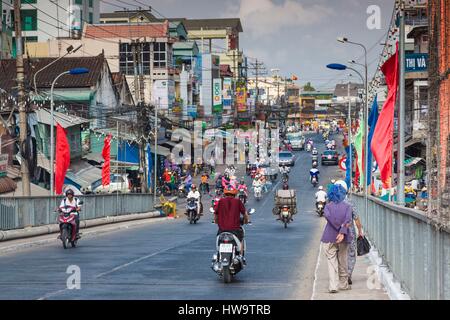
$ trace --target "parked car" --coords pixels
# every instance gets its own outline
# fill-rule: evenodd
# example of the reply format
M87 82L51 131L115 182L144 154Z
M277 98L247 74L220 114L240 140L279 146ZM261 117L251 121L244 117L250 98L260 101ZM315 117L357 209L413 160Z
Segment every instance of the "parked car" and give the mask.
M84 188L83 192L88 193L131 193L131 181L128 177L128 174L123 175L117 174L111 174L110 179L110 183L107 187L102 185L102 178L92 183L90 187Z
M289 151L283 151L279 153L279 166L287 165L288 166L293 166L295 165L295 161L293 153Z
M325 150L321 157L321 165L328 164L338 165L339 159L339 155L337 151L333 150Z

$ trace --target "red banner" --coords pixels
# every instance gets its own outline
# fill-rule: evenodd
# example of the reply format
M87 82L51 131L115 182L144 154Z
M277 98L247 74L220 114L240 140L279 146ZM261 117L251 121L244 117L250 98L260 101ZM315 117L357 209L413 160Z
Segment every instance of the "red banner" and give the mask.
M66 173L70 165L70 146L68 142L66 132L62 126L57 123L56 146L56 152L55 175L55 192L57 195L62 194L62 190L64 183Z
M392 166L393 135L394 127L394 110L396 101L398 85L398 43L397 45L396 53L384 63L381 69L385 76L388 89L388 95L378 119L375 129L371 144L371 150L379 166L382 183L385 190L391 186Z
M102 152L102 154L104 161L102 168L102 185L107 187L110 183L110 157L111 139L112 137L110 133L104 140L104 146Z

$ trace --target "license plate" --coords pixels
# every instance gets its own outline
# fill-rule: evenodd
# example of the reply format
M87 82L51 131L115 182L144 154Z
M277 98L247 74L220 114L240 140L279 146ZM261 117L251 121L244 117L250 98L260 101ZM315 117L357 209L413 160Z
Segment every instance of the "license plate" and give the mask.
M233 245L234 244L222 244L224 243L220 244L220 246L219 251L223 253L232 253Z
M288 211L284 211L282 212L283 216L287 217L289 214L289 212Z

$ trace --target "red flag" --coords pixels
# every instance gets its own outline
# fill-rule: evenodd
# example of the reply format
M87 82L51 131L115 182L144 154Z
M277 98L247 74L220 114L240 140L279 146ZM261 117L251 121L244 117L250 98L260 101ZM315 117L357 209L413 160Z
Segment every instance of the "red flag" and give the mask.
M396 53L384 63L381 69L385 76L388 89L388 95L378 119L375 129L371 144L371 150L379 166L381 178L384 188L389 188L392 172L392 158L394 121L394 110L396 101L399 78L398 80L398 43L397 46Z
M104 142L104 146L102 152L102 154L104 161L102 168L102 185L107 187L110 183L110 155L111 139L112 137L110 133L105 139Z
M65 178L66 173L70 165L70 146L67 139L66 132L63 127L62 127L57 122L56 147L56 152L55 175L55 192L57 195L62 194L62 190Z

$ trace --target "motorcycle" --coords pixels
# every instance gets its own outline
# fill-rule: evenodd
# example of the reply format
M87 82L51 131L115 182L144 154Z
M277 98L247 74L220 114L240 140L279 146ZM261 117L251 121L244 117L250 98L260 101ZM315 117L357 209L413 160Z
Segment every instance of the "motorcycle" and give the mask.
M279 220L283 223L285 228L287 228L287 226L292 220L292 214L289 206L286 205L281 208Z
M289 190L288 180L287 182L287 180L283 180L282 190Z
M317 187L318 181L318 180L316 176L313 176L311 179L311 183L315 189L316 185Z
M211 269L223 278L224 283L230 283L233 277L245 267L245 261L241 253L241 247L243 244L246 249L245 238L245 230L244 233L244 240L242 244L236 235L230 232L223 232L218 235L216 239L216 253L213 255ZM254 214L255 210L251 209L248 214L250 215ZM242 218L241 220L241 226L243 223ZM214 213L213 208L211 212Z
M250 175L252 170L252 166L251 164L247 164L246 167L246 175L248 176Z
M178 188L178 197L181 198L185 198L187 195L186 185L185 183L181 183Z
M244 189L239 189L238 192L239 190L239 194L238 196L240 201L245 205L247 201L247 196Z
M252 189L254 189L254 196L257 201L259 201L261 199L262 195L262 186L256 186Z
M318 166L318 161L317 160L313 160L312 164L312 168L317 168Z
M198 208L196 199L194 198L188 198L187 201L186 210L186 214L190 224L196 224L199 219L200 219L200 215L197 212Z
M284 180L288 181L289 179L289 174L285 172L284 172L282 176L283 182Z
M312 151L312 147L311 144L308 143L306 146L306 150L307 152L311 152Z
M157 187L156 192L157 196L161 196L162 195L166 196L170 196L172 192L168 184L161 179L160 181L160 185Z
M324 213L324 211L325 203L320 201L320 202L317 203L317 212L320 217L322 217Z
M256 168L252 168L250 175L251 179L254 179L256 176L257 171Z
M69 242L74 249L77 245L78 241L76 231L76 211L72 210L71 212L61 212L58 217L58 221L60 230L60 234L59 238L61 239L64 249L68 249ZM80 201L79 204L83 204L83 201Z

